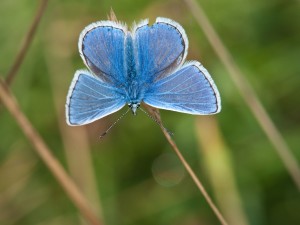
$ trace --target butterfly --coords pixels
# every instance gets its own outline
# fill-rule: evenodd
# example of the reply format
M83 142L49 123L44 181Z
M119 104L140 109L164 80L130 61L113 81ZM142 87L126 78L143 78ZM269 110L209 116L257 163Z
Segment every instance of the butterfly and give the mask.
M221 109L221 102L219 92L207 70L197 61L185 62L188 50L188 40L184 29L176 22L170 19L158 17L153 25L149 26L148 20L143 20L129 30L126 25L119 22L107 21L101 21L90 24L80 34L78 45L81 58L89 70L77 70L75 74L69 89L66 102L66 123L72 126L87 124L113 113L119 110L127 104L135 116L142 102L155 108L197 115L206 115L218 113Z

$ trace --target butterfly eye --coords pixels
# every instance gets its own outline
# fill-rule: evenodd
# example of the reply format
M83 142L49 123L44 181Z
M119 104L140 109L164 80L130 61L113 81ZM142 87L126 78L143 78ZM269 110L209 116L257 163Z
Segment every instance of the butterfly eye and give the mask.
M134 116L135 114L136 116L136 112L139 107L140 107L140 103L129 103L128 105L131 110Z

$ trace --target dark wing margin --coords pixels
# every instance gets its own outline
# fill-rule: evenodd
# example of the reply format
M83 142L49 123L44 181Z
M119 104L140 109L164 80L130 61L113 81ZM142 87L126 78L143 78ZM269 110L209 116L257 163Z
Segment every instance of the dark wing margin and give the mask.
M157 108L191 114L198 115L206 115L219 113L221 109L221 101L219 92L210 75L206 69L197 61L192 61L184 65L177 71L153 84L148 91L144 99L144 102L149 105Z
M148 24L148 20L143 20L132 29L133 38L137 65L137 72L142 80L149 83L159 80L168 75L182 65L187 55L188 45L188 40L184 30L179 24L172 20L159 17L153 25L149 26Z
M91 72L97 76L104 81L118 85L120 81L122 82L124 78L124 46L127 33L127 29L125 25L111 21L100 21L91 24L86 27L81 33L79 39L78 46L80 54L84 62Z
M66 121L68 125L74 126L87 124L102 118L119 110L125 105L125 101L122 93L118 93L118 90L110 85L102 81L97 77L94 76L87 71L83 70L78 70L75 74L69 89L65 108L66 114Z

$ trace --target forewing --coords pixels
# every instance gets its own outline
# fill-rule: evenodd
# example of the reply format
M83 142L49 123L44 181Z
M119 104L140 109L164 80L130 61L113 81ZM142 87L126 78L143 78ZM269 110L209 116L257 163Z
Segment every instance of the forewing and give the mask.
M124 80L124 46L127 30L127 28L121 24L110 21L102 21L93 23L88 26L81 32L78 45L80 54L84 62L89 69L96 75L101 79L107 82L112 83L116 85L120 85Z
M87 124L92 122L121 109L125 105L125 101L122 94L119 90L109 84L105 83L98 78L93 76L87 71L80 70L76 72L68 92L66 106L66 119L68 124L74 126Z
M153 84L153 85L148 91L144 99L144 102L149 105L157 108L181 112L190 114L201 115L213 114L218 113L221 109L221 104L219 92L207 70L198 62L191 62L186 64L180 69L174 73L164 78Z
M182 64L187 55L188 43L187 37L182 27L177 23L169 19L163 18L157 18L155 23L151 26L148 26L148 21L144 20L133 28L133 37L135 49L137 72L139 79L149 83L156 81L168 75Z

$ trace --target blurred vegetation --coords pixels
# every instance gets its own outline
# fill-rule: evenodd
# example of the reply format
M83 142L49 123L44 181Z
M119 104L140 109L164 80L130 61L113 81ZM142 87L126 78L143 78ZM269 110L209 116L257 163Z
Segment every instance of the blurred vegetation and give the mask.
M25 113L44 139L58 159L71 174L93 204L107 225L130 224L173 224L177 225L219 224L214 214L182 167L156 124L141 112L135 117L128 114L103 140L99 141L99 135L122 114L119 112L84 127L68 127L65 122L64 109L66 95L75 70L85 67L76 48L79 34L88 23L106 19L112 6L119 20L131 25L133 21L148 18L153 22L157 16L167 17L179 22L186 30L190 43L188 59L200 60L210 72L220 91L222 100L223 111L216 116L225 147L226 161L218 159L215 163L227 163L233 173L239 198L248 224L263 225L300 224L300 194L279 158L255 119L241 98L223 66L215 54L184 2L179 0L165 0L143 1L131 0L109 1L51 0L24 61L11 87ZM300 86L300 2L295 0L214 1L202 0L201 4L224 42L260 97L271 117L278 127L299 162L300 158L300 100L298 91ZM85 224L79 218L77 210L37 155L11 116L1 103L0 113L0 224L44 225L73 224ZM3 78L9 70L39 5L39 1L23 0L1 0L0 5L0 73ZM175 133L174 138L185 157L202 181L212 197L226 195L226 190L220 189L212 188L209 166L196 133L196 117L173 112L161 111L165 126Z

